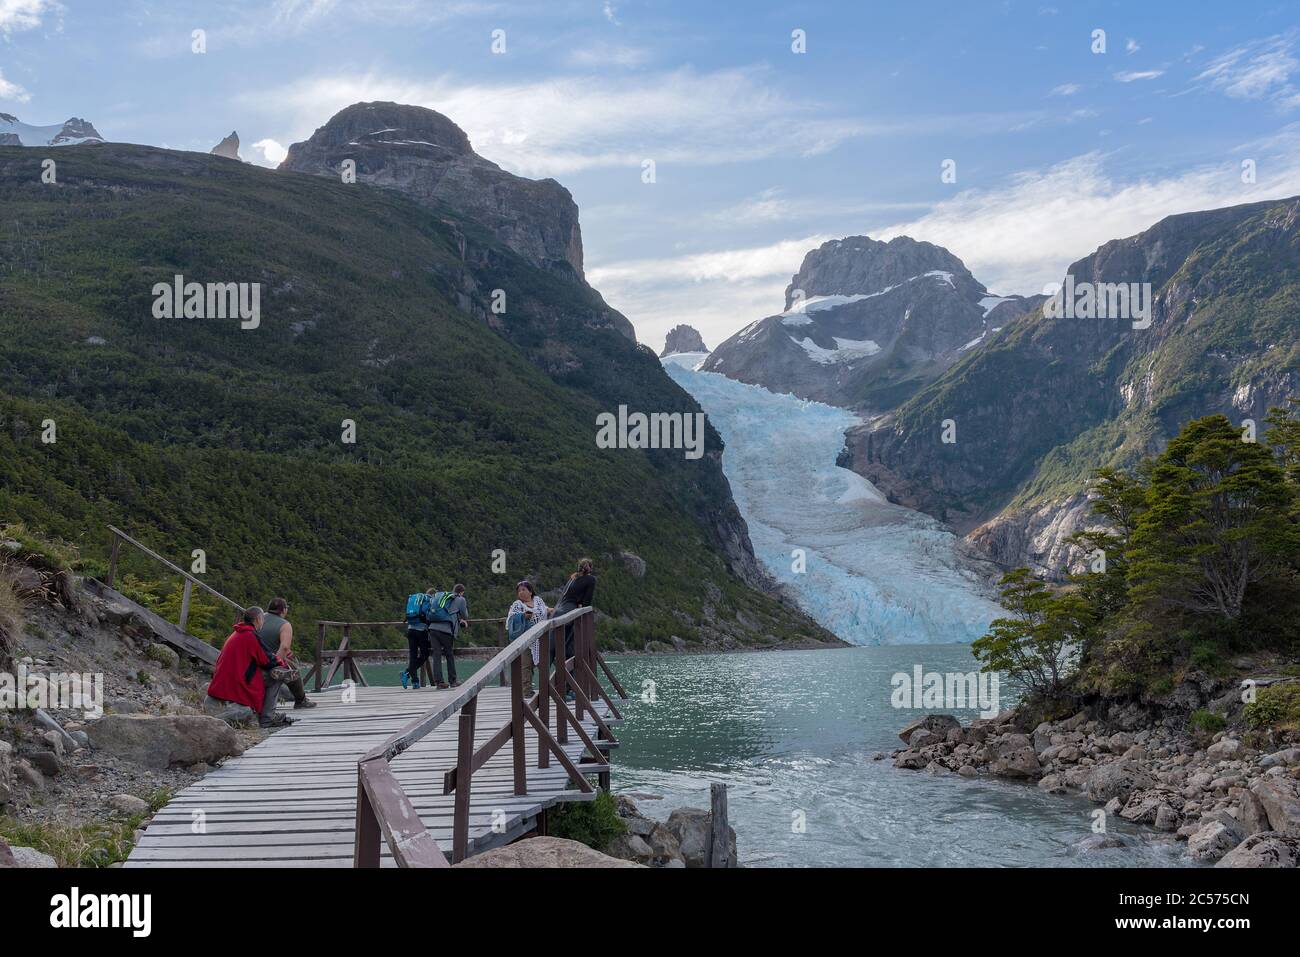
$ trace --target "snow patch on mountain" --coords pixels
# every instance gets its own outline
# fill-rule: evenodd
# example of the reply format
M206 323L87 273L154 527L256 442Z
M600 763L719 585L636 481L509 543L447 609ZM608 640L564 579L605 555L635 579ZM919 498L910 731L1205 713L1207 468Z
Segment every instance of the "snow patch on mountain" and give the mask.
M733 380L713 372L694 371L686 354L664 360L669 375L697 399L726 443L722 466L748 527L756 555L766 571L790 590L803 610L846 641L859 645L969 642L982 635L1001 611L985 594L979 577L957 554L957 538L931 518L889 502L864 477L835 464L847 428L860 422L846 410ZM804 550L806 572L794 572L795 548Z
M799 340L792 336L788 337L803 349L813 361L823 364L848 361L877 354L881 348L878 343L871 340L854 340L838 337L832 337L836 344L836 348L832 349L820 346L810 338Z

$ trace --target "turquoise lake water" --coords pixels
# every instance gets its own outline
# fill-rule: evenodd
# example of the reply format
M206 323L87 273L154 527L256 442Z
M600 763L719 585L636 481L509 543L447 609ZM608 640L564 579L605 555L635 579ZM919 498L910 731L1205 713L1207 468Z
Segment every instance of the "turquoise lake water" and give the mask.
M628 656L610 662L632 697L615 732L621 743L613 755L613 789L633 796L646 815L664 820L676 806L708 807L710 781L727 782L731 823L737 831L739 857L746 866L1178 866L1189 864L1179 845L1148 829L1131 826L1111 814L1108 833L1127 842L1124 848L1085 851L1077 845L1091 837L1094 805L1083 798L1048 795L1031 785L894 769L890 760L872 761L873 754L900 746L896 732L924 712L891 707L891 676L920 664L926 671L967 672L978 670L967 646L954 644L707 655ZM365 670L372 683L396 684L399 665L375 665ZM465 660L462 679L482 663ZM955 711L964 721L978 715Z

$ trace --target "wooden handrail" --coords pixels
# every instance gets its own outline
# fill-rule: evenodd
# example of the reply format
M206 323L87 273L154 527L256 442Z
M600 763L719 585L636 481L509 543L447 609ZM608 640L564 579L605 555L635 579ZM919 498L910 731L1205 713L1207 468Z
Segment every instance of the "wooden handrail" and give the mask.
M602 739L617 743L592 705L588 692L606 697L595 674L596 659L593 609L587 606L538 622L502 649L438 707L408 724L359 759L354 867L378 867L381 860L381 834L399 867L446 866L447 858L423 824L388 764L455 715L459 716L455 767L444 774L444 793L454 792L452 861L460 862L468 854L470 797L473 774L510 740L512 744L513 791L521 795L527 793L525 729L531 727L538 737L538 767L546 767L552 752L579 790L590 794L594 789L585 773L600 773L602 787L608 788L607 760L581 724L582 708L592 712ZM509 722L480 747L474 748L478 693L510 669L511 716ZM548 680L549 645L554 630L569 625L575 626L575 657L566 660L561 654L556 663L556 681ZM540 692L527 698L522 685L522 656L530 653L533 640L542 642ZM595 767L574 764L562 745L568 724L574 728ZM577 714L567 706L564 693L566 685L575 693ZM555 706L556 732L553 736L548 726L549 703ZM571 678L566 672L570 662L576 671Z
M107 525L114 538L112 548L109 573L105 582L109 587L115 587L114 582L116 571L118 551L117 543L119 539L126 542L180 576L192 585L196 585L216 598L230 605L241 614L245 610L243 606L212 588L202 581L136 540L126 533L112 525Z

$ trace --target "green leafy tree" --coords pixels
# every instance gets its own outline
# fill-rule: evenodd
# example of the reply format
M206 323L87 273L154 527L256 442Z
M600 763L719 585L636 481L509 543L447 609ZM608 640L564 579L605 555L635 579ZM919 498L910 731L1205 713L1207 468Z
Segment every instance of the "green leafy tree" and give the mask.
M1225 416L1213 415L1188 423L1151 466L1145 506L1136 516L1127 557L1133 601L1147 609L1177 611L1235 621L1241 616L1250 589L1282 571L1300 543L1294 525L1287 519L1295 493L1267 445L1246 441Z
M1064 687L1083 646L1093 637L1097 621L1095 610L1079 594L1070 592L1055 593L1043 582L1033 577L1027 568L1018 568L1004 575L1000 584L1002 605L1011 612L1011 617L995 619L990 625L990 632L973 643L972 650L985 671L1000 671L1025 695L1049 699L1058 696Z

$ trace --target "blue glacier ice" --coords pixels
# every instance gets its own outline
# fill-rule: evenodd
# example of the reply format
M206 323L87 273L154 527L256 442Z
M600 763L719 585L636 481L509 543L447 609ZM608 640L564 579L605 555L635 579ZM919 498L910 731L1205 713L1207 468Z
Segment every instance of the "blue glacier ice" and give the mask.
M928 516L888 502L867 479L835 464L847 428L858 423L858 417L843 409L774 392L714 373L695 371L704 354L680 354L664 358L667 373L697 399L726 444L722 464L737 504L747 523L757 558L772 577L787 586L805 612L842 639L860 645L969 642L984 634L990 621L1001 613L980 576L959 556L956 536ZM806 572L795 572L796 549L803 549Z

